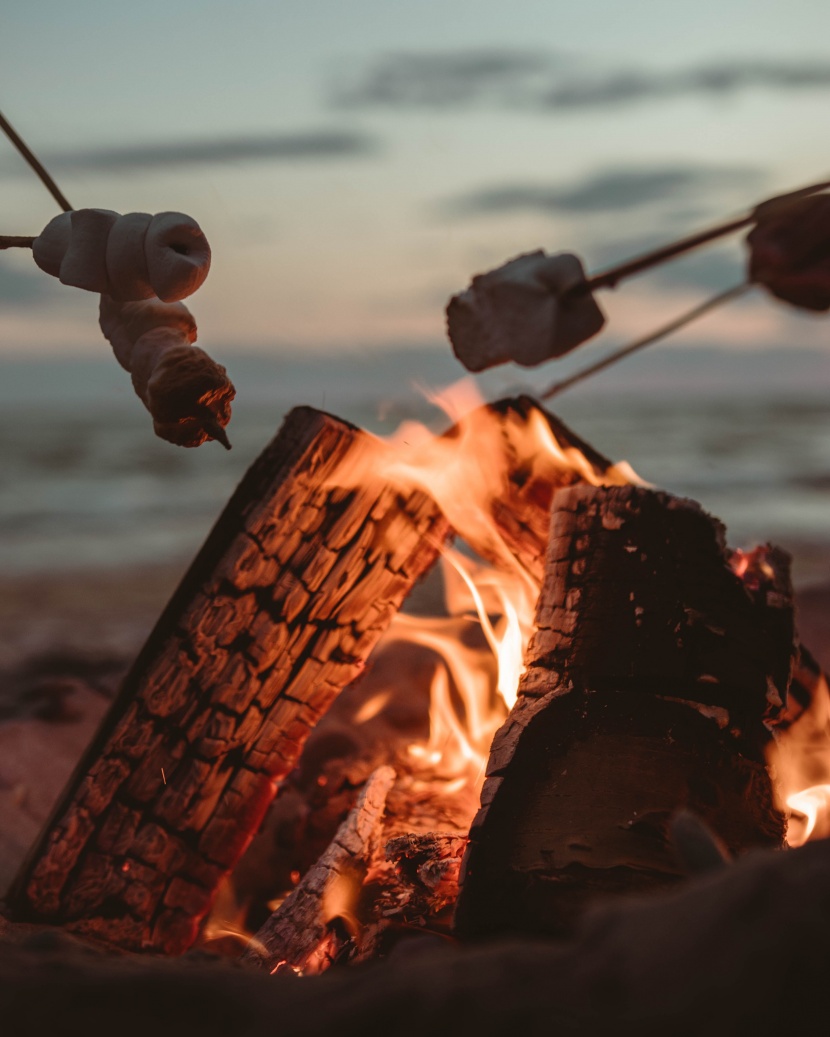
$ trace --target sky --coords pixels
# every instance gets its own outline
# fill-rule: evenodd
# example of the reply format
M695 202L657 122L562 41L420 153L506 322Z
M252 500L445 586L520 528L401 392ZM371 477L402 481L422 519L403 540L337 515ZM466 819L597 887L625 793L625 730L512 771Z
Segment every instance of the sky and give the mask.
M73 206L132 211L182 210L200 222L214 250L210 277L187 303L199 323L201 345L223 357L237 351L283 354L366 347L393 349L444 341L444 305L475 274L532 249L577 252L590 271L739 212L766 196L830 176L826 129L830 86L830 7L825 0L699 0L694 4L590 0L568 5L547 0L307 0L143 1L138 5L99 0L29 0L5 8L0 36L0 108L49 169ZM91 355L107 347L97 327L97 297L61 284L38 270L26 250L0 252L0 355ZM602 295L612 340L639 335L743 276L742 244L736 239ZM744 348L826 342L826 320L801 316L757 293L686 332L698 341ZM58 212L53 200L4 138L0 138L0 234L36 234Z

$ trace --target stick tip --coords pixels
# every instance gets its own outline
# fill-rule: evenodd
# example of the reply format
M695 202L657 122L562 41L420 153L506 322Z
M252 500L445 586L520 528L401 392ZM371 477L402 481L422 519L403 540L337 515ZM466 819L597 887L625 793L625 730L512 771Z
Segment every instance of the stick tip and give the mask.
M232 449L232 446L223 427L219 423L216 419L211 416L205 416L202 420L202 425L204 430L208 435L210 439L217 441L228 451Z

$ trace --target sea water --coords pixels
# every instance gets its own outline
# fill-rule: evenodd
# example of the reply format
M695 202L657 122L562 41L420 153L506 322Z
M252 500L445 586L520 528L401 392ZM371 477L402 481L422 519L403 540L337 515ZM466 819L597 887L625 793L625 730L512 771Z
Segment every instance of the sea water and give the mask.
M229 454L214 442L190 451L159 441L125 374L110 357L0 360L0 576L153 563L185 564L198 548L245 470L274 434L291 406L306 404L324 409L380 434L391 432L401 419L419 418L439 432L448 423L427 401L422 389L443 387L463 374L446 349L412 349L385 352L351 350L336 354L246 356L217 351L239 389L229 433L235 448ZM550 402L550 407L596 448L614 460L625 459L651 484L694 499L726 523L733 547L772 541L792 551L799 583L830 581L830 345L826 354L784 349L767 353L682 349L640 356ZM551 368L530 372L502 369L478 381L487 399L519 391L537 392L561 373Z

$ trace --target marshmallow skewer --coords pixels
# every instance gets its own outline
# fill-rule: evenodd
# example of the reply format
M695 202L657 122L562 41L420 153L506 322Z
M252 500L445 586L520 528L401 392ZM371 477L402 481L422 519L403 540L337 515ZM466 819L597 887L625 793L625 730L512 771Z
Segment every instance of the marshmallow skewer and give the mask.
M622 347L600 360L553 384L538 396L543 400L548 400L630 355L676 331L721 305L743 294L753 286L750 282L742 282L712 297L652 332Z
M131 375L135 391L153 417L155 433L173 444L189 447L199 446L208 439L214 439L230 450L225 428L231 417L231 403L236 393L224 367L216 363L200 348L193 345L197 335L196 323L188 310L181 302L165 303L157 299L122 302L102 294L100 305L100 324L102 331L111 344L117 360Z
M72 207L51 176L0 111L0 127L33 170L50 193L61 209L65 212L71 211Z
M31 236L9 235L0 235L0 250L17 247L26 248L32 248L35 238Z
M119 301L136 301L156 296L164 302L176 302L190 295L200 287L209 272L211 257L210 246L196 221L183 213L165 212L153 216L147 213L130 213L123 216L106 209L82 209L63 213L53 219L32 243L34 261L44 271L59 278L62 283L110 296Z
M575 295L591 292L599 288L614 287L621 281L710 242L753 224L766 207L813 195L830 188L830 180L812 184L761 203L744 216L714 226L609 268L591 276L572 290Z
M577 257L566 252L548 256L542 251L523 254L484 274L476 275L467 289L453 296L446 307L447 330L455 355L468 370L476 372L512 361L522 366L534 366L566 354L598 333L606 321L593 296L595 289L613 287L625 279L742 228L757 225L747 242L752 246L755 237L759 256L780 251L780 226L807 206L822 206L820 193L830 187L830 181L811 185L761 203L744 216L705 230L588 277ZM813 309L829 308L826 272L800 269L798 249L789 249L796 255L772 263L766 281L758 273L765 264L760 261L750 268L750 278L763 284L781 299ZM672 330L673 323L641 344L654 341ZM681 321L680 327L695 317L697 310Z
M180 300L198 290L210 268L210 248L196 221L181 213L134 213L123 216L108 210L74 210L53 179L1 112L0 127L37 175L63 211L36 237L0 236L0 248L31 247L37 265L66 284L101 293L100 324L120 363L131 375L134 388L153 417L156 434L178 445L197 446L211 438L231 449L226 431L235 390L224 369L194 344L197 333L195 320Z

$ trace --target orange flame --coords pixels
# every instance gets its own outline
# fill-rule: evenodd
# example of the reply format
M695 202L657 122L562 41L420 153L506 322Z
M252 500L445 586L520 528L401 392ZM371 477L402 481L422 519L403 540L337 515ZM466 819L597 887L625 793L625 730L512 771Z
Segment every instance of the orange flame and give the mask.
M810 840L830 836L830 691L826 677L818 675L812 688L810 704L788 727L779 733L775 731L775 739L768 755L769 766L775 783L779 806L788 816L787 843L792 846L799 846Z
M595 485L616 485L641 481L624 461L601 473L578 448L560 443L541 411L531 409L526 418L519 414L504 415L485 407L472 382L466 380L439 393L426 394L455 422L451 433L438 437L418 422L405 422L387 442L351 458L334 476L340 485L364 486L374 480L407 493L420 489L437 503L458 535L478 554L493 561L495 566L471 559L456 549L444 548L442 557L447 617L427 619L398 614L383 642L409 641L434 651L441 661L431 680L430 737L409 747L409 756L418 771L443 781L447 795L464 786L480 789L492 738L516 699L526 645L532 631L539 586L504 540L496 519L494 505L503 498L512 474L520 470L551 488L561 474L562 484L580 479ZM479 624L491 656L458 640L458 623L464 619ZM384 708L382 695L365 702L355 719L368 721Z

